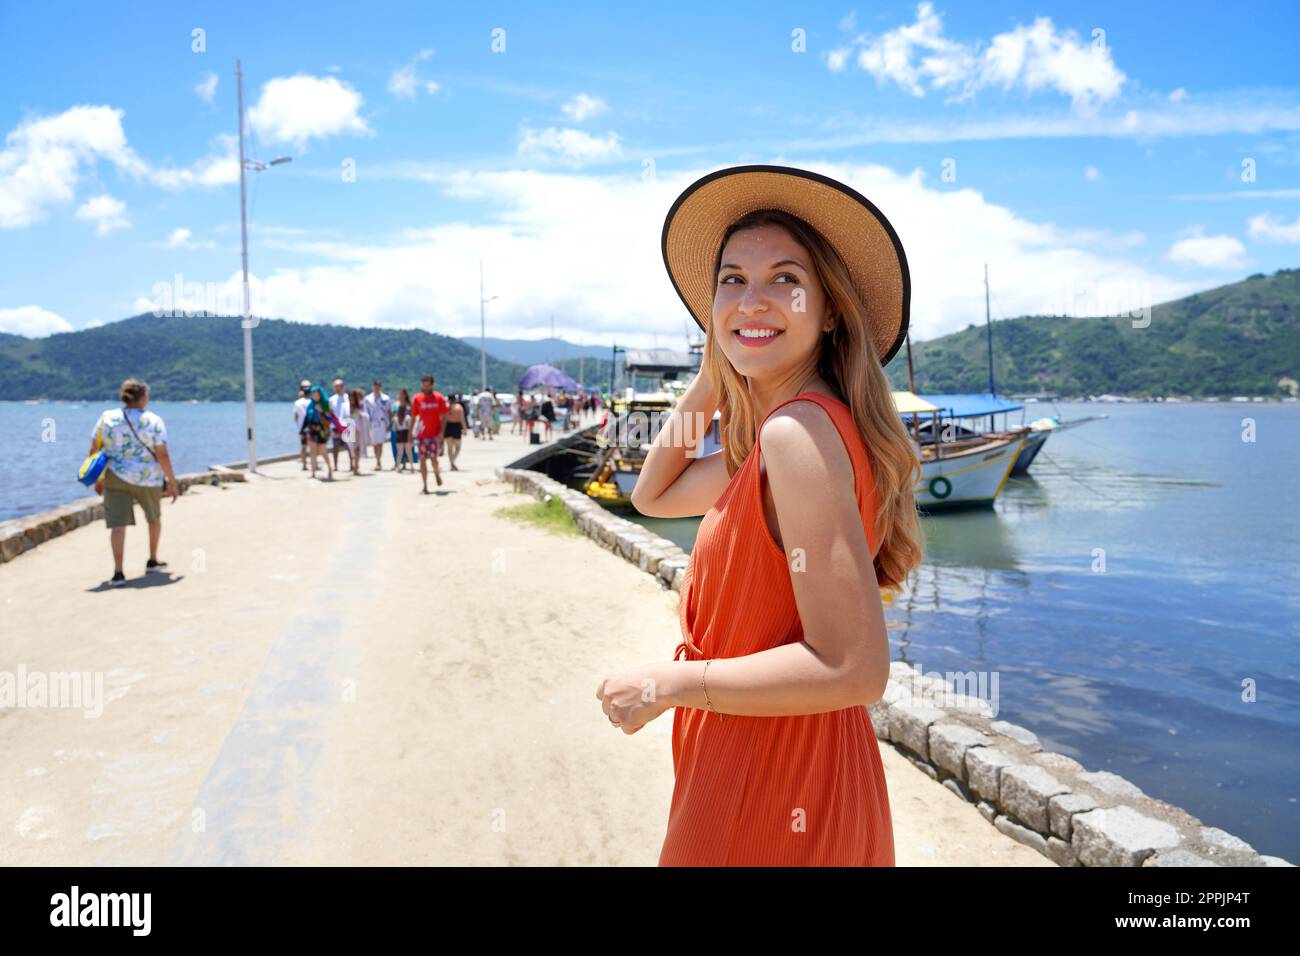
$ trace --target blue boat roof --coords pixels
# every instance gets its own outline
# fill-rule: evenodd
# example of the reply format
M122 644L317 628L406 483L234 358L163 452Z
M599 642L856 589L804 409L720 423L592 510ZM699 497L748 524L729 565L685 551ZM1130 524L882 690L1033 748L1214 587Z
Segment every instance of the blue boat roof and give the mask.
M944 417L959 418L995 414L1023 409L1023 405L989 393L946 393L944 394L918 394L918 397L940 408Z

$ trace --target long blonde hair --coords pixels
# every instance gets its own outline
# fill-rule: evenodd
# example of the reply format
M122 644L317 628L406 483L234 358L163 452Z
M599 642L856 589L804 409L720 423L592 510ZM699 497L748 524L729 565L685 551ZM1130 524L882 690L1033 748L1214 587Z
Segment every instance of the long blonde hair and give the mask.
M873 532L879 546L873 562L880 587L897 592L923 557L923 538L915 501L915 486L920 478L920 464L894 403L891 387L879 362L862 303L839 256L817 231L799 218L780 210L757 210L740 218L728 228L719 247L713 275L716 290L723 247L734 232L762 225L782 226L811 255L814 270L838 317L831 332L824 334L817 364L818 372L849 408L868 451L875 487L876 507ZM754 446L758 422L746 383L727 360L710 321L703 358L719 401L721 437L729 476L735 474Z

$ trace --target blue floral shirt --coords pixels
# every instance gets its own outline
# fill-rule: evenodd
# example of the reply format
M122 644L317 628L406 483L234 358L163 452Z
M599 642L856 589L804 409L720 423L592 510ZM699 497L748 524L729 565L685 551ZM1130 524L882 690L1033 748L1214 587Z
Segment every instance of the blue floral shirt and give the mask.
M117 408L103 412L92 433L92 439L102 431L103 450L108 458L108 469L127 483L146 486L163 486L165 478L162 468L154 456L142 446L141 441L153 448L167 444L166 427L161 417L147 410ZM129 411L131 417L130 421L139 437L138 441L123 416Z

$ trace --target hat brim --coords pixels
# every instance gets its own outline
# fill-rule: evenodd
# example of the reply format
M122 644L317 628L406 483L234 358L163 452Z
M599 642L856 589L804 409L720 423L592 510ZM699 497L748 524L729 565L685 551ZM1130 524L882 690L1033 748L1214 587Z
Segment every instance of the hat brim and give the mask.
M771 165L743 165L715 171L697 180L676 199L666 216L661 238L663 261L676 291L700 327L707 332L713 306L715 265L725 230L740 217L756 209L776 208L798 216L819 232L835 250L844 263L865 310L877 356L882 366L891 360L905 341L909 322L910 278L905 253L895 230L880 210L857 191L828 177L800 168Z

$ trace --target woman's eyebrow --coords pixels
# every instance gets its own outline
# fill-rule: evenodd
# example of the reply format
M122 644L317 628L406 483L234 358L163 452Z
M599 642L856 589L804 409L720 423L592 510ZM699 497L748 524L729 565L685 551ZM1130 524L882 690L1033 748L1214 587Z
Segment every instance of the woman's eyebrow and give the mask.
M772 264L768 268L776 268L785 265L794 265L806 270L808 269L803 263L795 259L784 259ZM734 263L724 263L718 268L723 269L729 268L734 269L742 269L743 267Z

